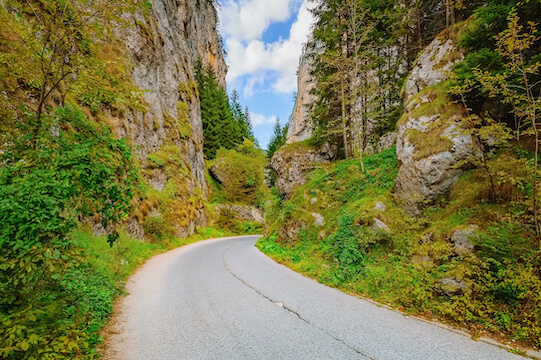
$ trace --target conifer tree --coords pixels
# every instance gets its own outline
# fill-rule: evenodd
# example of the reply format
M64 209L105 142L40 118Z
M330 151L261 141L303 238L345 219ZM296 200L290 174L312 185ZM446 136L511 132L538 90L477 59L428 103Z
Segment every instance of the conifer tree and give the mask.
M248 132L249 138L257 144L257 139L256 141L253 129L253 123L252 125L250 113L248 107L245 107L244 114L244 120L245 118L246 125Z
M203 149L205 156L209 159L214 159L219 148L232 149L243 142L245 138L250 139L250 135L244 112L239 102L239 97L237 92L233 91L231 101L228 97L227 93L218 83L212 69L204 69L200 61L196 66L196 78L198 82L200 99L201 113L204 135L204 145Z
M279 118L277 118L274 125L273 129L273 133L270 140L267 151L267 156L270 160L276 151L278 151L284 144L285 146L288 124L283 127L281 126Z

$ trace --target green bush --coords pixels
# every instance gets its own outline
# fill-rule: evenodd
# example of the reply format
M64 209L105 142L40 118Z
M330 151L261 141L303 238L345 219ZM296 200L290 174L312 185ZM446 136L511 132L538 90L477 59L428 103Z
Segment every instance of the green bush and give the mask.
M255 205L261 205L268 196L268 190L265 184L265 179L264 168L266 164L266 157L262 150L259 149L250 141L245 138L244 142L235 149L228 150L222 149L218 150L215 161L209 164L209 166L215 166L222 177L222 183L218 184L214 183L213 192L213 197L214 201L218 200L226 202L236 203L240 202Z
M89 342L78 326L61 320L67 318L69 300L60 294L69 290L64 281L69 270L81 266L82 256L69 237L70 232L76 228L78 215L99 215L104 226L117 221L130 209L130 196L134 180L130 147L123 141L113 139L108 128L91 123L79 110L69 106L56 110L53 120L56 131L52 132L53 124L45 121L25 136L13 139L12 146L1 155L0 180L0 284L0 312L1 320L0 343L7 344L0 349L0 356L13 359L48 358L69 358L73 355L88 350ZM116 237L113 233L108 240L113 242Z

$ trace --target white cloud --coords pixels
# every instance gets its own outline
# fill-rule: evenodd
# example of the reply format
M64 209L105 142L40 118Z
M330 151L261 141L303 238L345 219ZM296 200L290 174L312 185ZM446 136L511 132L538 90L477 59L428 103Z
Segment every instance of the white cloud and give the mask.
M244 97L249 97L253 96L256 92L256 87L260 87L264 86L265 80L265 74L261 73L249 77L244 88L243 93Z
M270 23L286 21L291 15L291 0L241 0L237 2L233 0L228 0L223 4L220 16L222 24L222 31L226 37L232 37L241 40L251 40L260 38Z
M254 113L250 113L250 118L252 122L253 126L258 126L268 124L274 124L277 118L276 116L265 116L260 114Z
M288 39L281 39L273 43L264 43L260 38L271 21L285 21L290 15L285 16L285 8L290 9L296 0L262 0L242 1L238 4L231 1L224 5L221 12L222 30L225 35L229 69L227 77L228 82L232 82L241 77L248 76L245 94L254 94L254 85L262 83L258 80L253 80L252 76L258 79L266 78L269 72L273 73L276 79L270 87L274 91L280 93L288 93L296 90L296 73L299 59L302 49L302 45L306 42L313 20L312 14L308 11L308 0L303 1L296 19L291 28ZM246 28L252 23L245 18L262 20L263 24L252 29ZM240 18L232 16L233 13L241 14ZM277 15L284 16L283 20Z

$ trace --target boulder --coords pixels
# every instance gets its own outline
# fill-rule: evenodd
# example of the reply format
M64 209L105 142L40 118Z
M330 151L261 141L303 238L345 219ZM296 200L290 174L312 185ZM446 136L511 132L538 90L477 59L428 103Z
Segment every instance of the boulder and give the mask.
M299 240L299 236L300 230L306 229L307 225L305 221L297 221L295 220L281 226L279 230L279 236L281 241L285 243L290 243L288 244L294 243Z
M479 236L475 233L478 229L478 226L473 225L466 229L461 230L457 230L452 234L451 238L451 242L453 243L456 253L460 255L464 255L470 253L474 250L474 244L472 244L471 240L478 240Z
M287 144L291 144L309 139L315 129L315 125L309 114L309 105L315 100L315 96L311 92L316 83L311 73L314 68L312 59L314 55L314 50L310 47L305 46L299 60L299 65L297 73L297 92L293 110L290 116L288 131L286 136L287 140Z
M375 205L374 210L379 211L386 211L387 209L386 205L382 202L380 201Z
M394 131L386 134L381 137L380 138L377 145L377 152L379 153L389 149L396 144L398 133Z
M463 57L462 52L452 40L446 40L440 35L420 56L406 84L405 93L405 113L398 124L397 155L400 166L395 188L395 201L408 215L418 216L423 208L432 204L440 197L447 194L467 167L464 160L476 156L477 152L470 135L464 133L459 127L459 121L466 112L462 105L455 104L438 84L446 79L446 71Z
M463 294L463 293L467 292L469 288L467 284L464 280L457 277L453 277L451 278L446 278L438 281L437 289L443 294L450 297Z
M321 227L325 225L325 218L320 214L316 213L312 213L310 214L314 217L315 221L314 225L318 227Z
M377 231L382 231L390 233L391 231L389 227L382 221L376 218L373 218L374 222L371 227L372 230Z
M286 198L290 198L295 190L306 182L305 174L315 168L316 164L333 161L338 158L338 146L326 143L318 148L314 148L301 145L293 145L287 146L275 153L270 162L271 166L276 172L276 179L275 186Z
M218 159L209 169L209 173L211 177L221 185L225 184L227 178L227 174L219 169L221 169L224 167L220 166L221 163L221 159Z

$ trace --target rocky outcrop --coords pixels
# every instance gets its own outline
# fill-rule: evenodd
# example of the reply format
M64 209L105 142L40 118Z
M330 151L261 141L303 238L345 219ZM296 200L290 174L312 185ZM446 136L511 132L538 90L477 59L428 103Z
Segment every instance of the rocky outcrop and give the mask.
M463 172L463 167L457 167L475 153L471 137L459 129L458 120L465 115L465 109L451 101L441 84L446 78L445 71L462 58L462 51L450 40L445 40L440 36L421 54L405 86L405 114L398 124L397 152L400 168L395 189L395 198L397 202L406 213L416 217L425 206L432 204L439 197L447 194Z
M287 136L287 144L290 144L303 141L309 139L311 136L315 126L310 116L308 107L315 99L311 92L315 85L315 82L311 74L313 67L311 58L312 52L309 47L305 46L299 62L297 83L297 94L293 110L289 120L289 126Z
M271 160L271 166L276 172L276 180L275 185L280 192L287 198L291 197L295 190L306 182L306 173L312 170L316 164L336 160L338 156L338 147L335 145L330 145L326 143L318 148L313 148L300 145L293 145L287 146L276 153Z
M119 29L117 36L122 39L133 64L132 75L133 81L142 91L146 109L119 115L109 114L118 135L129 139L139 154L146 181L157 191L161 192L168 187L175 187L175 197L164 209L158 204L141 204L155 212L166 212L166 217L178 230L178 236L190 235L196 226L205 222L204 214L201 204L206 195L205 166L203 151L203 131L199 103L194 76L194 66L199 59L203 65L212 68L219 82L225 87L226 65L223 58L219 36L217 32L217 14L211 2L196 0L178 2L170 0L150 0L151 9L148 14L141 12L127 15L135 26ZM167 165L151 163L154 158L160 158Z
M377 146L376 149L378 153L382 152L391 148L395 145L397 140L398 134L398 133L394 131L386 134L379 138Z
M265 224L265 214L259 209L255 207L246 205L219 204L215 206L215 211L219 216L220 214L229 216L232 215L237 220L243 222L256 222L261 224Z
M404 98L409 99L414 95L418 93L422 90L429 87L440 83L447 78L446 73L450 71L453 66L464 57L463 52L458 48L453 39L448 39L442 35L440 35L432 41L432 42L423 52L416 62L412 70L404 89Z

